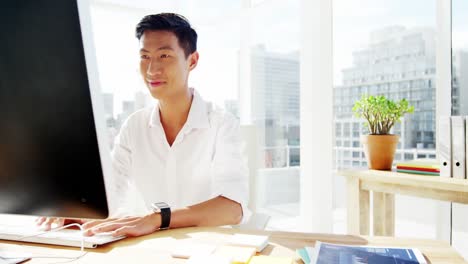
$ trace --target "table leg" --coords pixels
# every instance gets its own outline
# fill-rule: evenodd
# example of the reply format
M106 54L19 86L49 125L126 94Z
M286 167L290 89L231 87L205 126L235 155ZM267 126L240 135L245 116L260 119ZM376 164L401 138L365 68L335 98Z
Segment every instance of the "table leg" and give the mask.
M369 191L364 190L360 190L360 185L358 177L347 177L347 225L349 234L360 235L369 235L369 222L370 218L369 207L369 202L370 198Z
M395 208L394 201L394 194L383 193L373 191L373 223L374 235L379 236L394 236L395 217L394 208Z
M394 194L385 193L386 213L386 224L385 235L388 236L395 236L395 203Z

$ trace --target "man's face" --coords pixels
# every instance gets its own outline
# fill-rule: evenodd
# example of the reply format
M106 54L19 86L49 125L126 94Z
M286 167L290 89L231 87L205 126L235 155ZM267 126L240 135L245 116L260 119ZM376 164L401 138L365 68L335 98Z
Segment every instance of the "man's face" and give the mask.
M198 59L198 53L194 52L186 58L184 51L179 45L177 37L174 33L166 31L150 31L146 30L140 39L140 72L152 96L157 99L163 99L174 98L185 93L188 88L188 76L190 71L196 66Z

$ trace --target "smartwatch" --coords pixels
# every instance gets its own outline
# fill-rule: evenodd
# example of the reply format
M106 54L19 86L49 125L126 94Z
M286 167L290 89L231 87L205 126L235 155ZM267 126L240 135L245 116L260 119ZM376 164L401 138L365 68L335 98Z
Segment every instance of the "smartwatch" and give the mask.
M151 204L152 209L154 213L159 213L161 216L161 225L159 229L161 230L168 229L170 225L171 215L171 210L168 204L164 202L159 202Z

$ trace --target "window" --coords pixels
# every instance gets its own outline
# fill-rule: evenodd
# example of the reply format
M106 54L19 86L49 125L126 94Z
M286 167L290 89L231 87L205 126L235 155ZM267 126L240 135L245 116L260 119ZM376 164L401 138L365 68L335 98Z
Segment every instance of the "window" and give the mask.
M300 1L282 1L275 0L254 3L250 6L243 6L244 12L248 12L248 25L242 24L251 31L243 28L241 32L241 41L248 41L248 51L241 48L241 53L250 55L250 73L246 75L241 74L241 78L250 79L252 83L238 88L251 95L250 102L240 101L241 105L250 104L251 108L251 121L257 128L261 144L260 148L267 146L280 150L284 153L283 159L259 171L265 178L266 183L270 182L276 177L283 177L285 181L291 180L291 184L285 185L278 185L266 189L265 196L275 195L270 190L285 188L284 195L277 195L275 200L260 198L256 200L265 202L256 204L260 211L271 216L270 225L276 229L284 229L285 227L278 224L290 219L294 219L298 216L299 200L298 195L300 186L298 180L300 165L300 80L299 76L300 58L299 50L300 46ZM248 66L247 64L240 64L241 69ZM266 161L270 159L267 152ZM219 45L214 40L213 45ZM266 186L257 186L258 189ZM250 92L245 88L249 86Z
M188 85L197 89L205 100L210 101L218 108L223 108L238 117L242 124L255 124L260 149L262 154L260 167L255 177L263 185L255 186L258 197L252 197L251 201L258 201L253 207L272 216L269 223L276 229L286 228L283 224L286 218L294 219L298 214L298 207L300 156L299 74L300 58L299 54L300 42L300 0L286 1L274 0L255 2L237 0L231 1L202 0L195 3L191 1L102 0L91 0L91 7L94 37L101 85L106 108L107 123L111 133L109 142L112 142L122 123L131 113L140 108L148 106L154 103L138 73L138 42L134 35L135 26L144 15L162 12L177 12L188 18L198 33L198 50L201 57L196 68L191 74ZM281 190L282 195L277 195L277 190Z
M435 97L436 61L435 57L436 23L436 0L427 1L417 0L409 2L401 0L368 0L364 1L334 0L333 6L334 76L335 97L344 96L358 87L366 87L361 94L384 95L395 100L406 98L415 108L415 114L408 115L399 126L394 127L393 133L401 135L398 152L395 161L417 158L413 150L417 143L422 143L423 149L417 152L424 156L434 152L435 138L433 137L435 128L432 124L435 113ZM421 221L414 217L414 213L402 204L407 202L417 204L423 201L396 197L396 207L400 206L404 210L397 210L397 221L420 223L424 228L414 229L407 225L398 224L396 228L396 236L435 237L435 222L429 215ZM352 157L346 154L346 149L336 147L336 168L340 169L347 164L356 168L366 166L365 155L359 156L354 150ZM342 122L353 117L352 109L355 99L344 102L335 102L334 108L341 107L341 112L335 114L335 122ZM334 193L334 200L346 199L342 193ZM336 218L336 230L342 230L338 223L346 222ZM335 207L335 215L342 215L339 211L346 208ZM352 82L356 77L353 72L358 73L359 84ZM356 130L353 124L353 136L357 136ZM361 162L353 162L358 158ZM426 231L432 228L432 233ZM429 116L433 120L426 120ZM337 185L342 183L336 180ZM346 137L346 126L344 132Z

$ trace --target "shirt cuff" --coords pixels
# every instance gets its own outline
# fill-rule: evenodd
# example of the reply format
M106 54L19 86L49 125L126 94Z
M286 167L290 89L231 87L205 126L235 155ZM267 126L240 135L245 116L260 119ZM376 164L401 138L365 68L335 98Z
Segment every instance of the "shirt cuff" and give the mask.
M250 218L252 214L252 213L249 208L248 209L247 202L243 199L239 199L239 198L234 196L234 195L225 194L221 194L219 195L228 199L236 202L240 204L241 205L242 213L242 218L240 223L238 223L238 225L247 223Z

